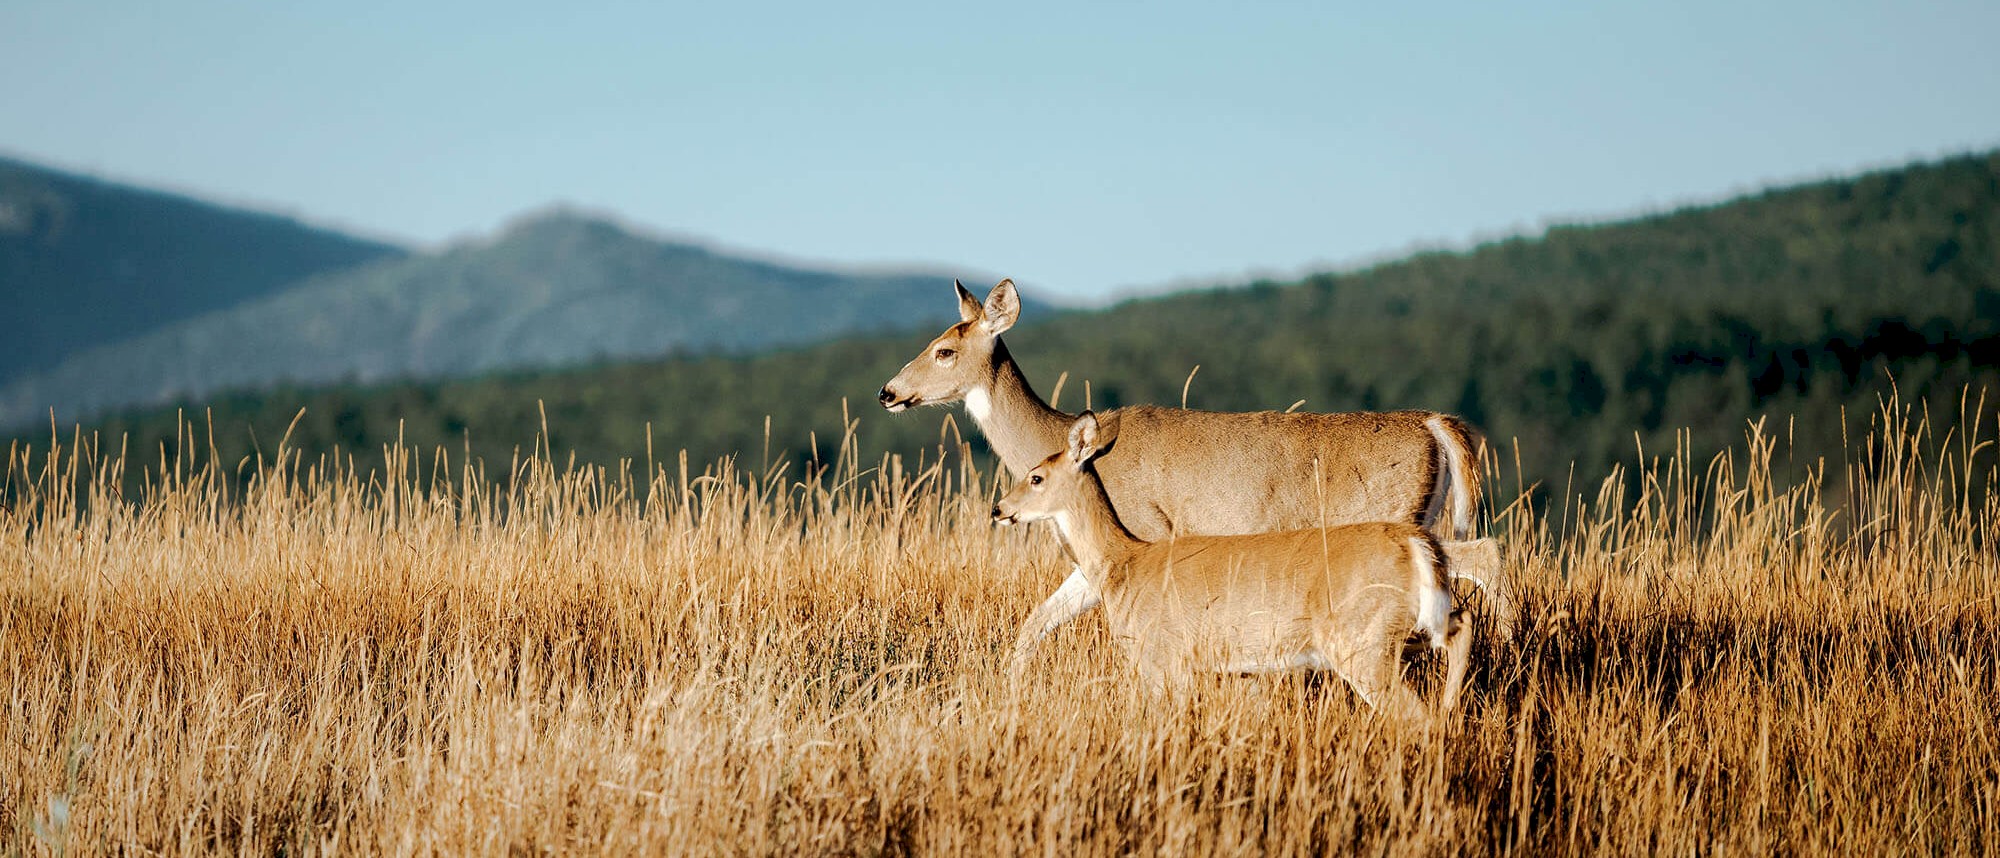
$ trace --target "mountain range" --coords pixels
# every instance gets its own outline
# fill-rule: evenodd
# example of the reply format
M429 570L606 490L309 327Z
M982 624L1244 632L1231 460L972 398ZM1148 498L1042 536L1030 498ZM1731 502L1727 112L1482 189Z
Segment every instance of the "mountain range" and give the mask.
M0 175L0 288L26 308L0 370L0 426L90 417L109 408L139 406L281 384L301 385L443 378L715 351L743 352L930 324L954 313L931 298L949 289L947 273L825 271L734 256L686 242L654 238L604 219L558 209L520 219L493 237L417 254L267 216L9 163Z
M403 256L401 248L306 225L290 218L224 206L188 197L106 181L0 157L0 304L7 312L4 334L0 332L0 383L27 372L49 369L73 354L267 295L313 275Z

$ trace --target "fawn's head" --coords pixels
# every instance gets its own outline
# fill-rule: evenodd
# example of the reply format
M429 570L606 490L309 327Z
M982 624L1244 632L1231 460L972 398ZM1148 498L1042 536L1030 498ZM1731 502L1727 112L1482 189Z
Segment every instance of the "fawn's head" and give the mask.
M1055 519L1067 533L1070 529L1063 519L1076 512L1092 493L1101 492L1093 461L1110 449L1116 438L1116 421L1102 422L1093 412L1085 411L1072 423L1065 448L1049 456L1020 480L992 509L992 517L999 524Z
M878 399L889 412L899 412L911 406L950 403L964 399L973 390L984 390L995 374L998 336L1015 324L1020 312L1019 298L1012 280L1004 280L994 287L983 304L954 280L962 320L931 341L917 357L906 364L899 373L881 388Z

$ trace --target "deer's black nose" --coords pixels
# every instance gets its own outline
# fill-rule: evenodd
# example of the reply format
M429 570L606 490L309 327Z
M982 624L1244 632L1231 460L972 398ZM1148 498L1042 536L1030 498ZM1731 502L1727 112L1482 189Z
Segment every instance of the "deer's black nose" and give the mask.
M885 405L890 404L895 397L885 385L879 392L878 397L878 401Z
M992 508L990 513L991 517L997 519L1002 517L1002 511L998 505L994 505Z

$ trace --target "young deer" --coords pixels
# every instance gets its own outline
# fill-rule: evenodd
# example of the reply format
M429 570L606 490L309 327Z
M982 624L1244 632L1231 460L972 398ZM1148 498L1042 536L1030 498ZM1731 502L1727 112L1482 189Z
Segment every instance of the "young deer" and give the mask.
M991 511L999 524L1053 519L1074 556L1086 584L1104 604L1109 628L1151 684L1162 686L1186 680L1198 671L1257 672L1308 668L1333 670L1376 710L1407 719L1422 713L1422 702L1403 681L1400 657L1407 641L1418 634L1447 655L1446 680L1438 703L1447 711L1455 707L1469 660L1470 622L1453 609L1452 593L1436 537L1409 523L1369 523L1256 535L1187 537L1152 543L1136 537L1121 521L1094 465L1117 441L1088 410L1070 428L1065 447L1036 466Z
M1157 542L1174 536L1251 534L1374 521L1402 522L1430 527L1440 539L1469 539L1479 499L1478 435L1457 417L1425 411L1366 413L1230 413L1133 405L1104 413L1100 420L1117 426L1124 443L1097 464L1097 470L1126 527L1140 539ZM878 399L889 411L961 401L1011 473L1019 477L1062 446L1073 417L1050 406L1034 392L999 336L1017 322L1021 304L1012 280L1002 280L982 303L955 281L961 317L882 388ZM1016 662L1024 661L1041 639L1097 603L1079 572L1073 572L1025 623L1015 647ZM1457 573L1487 592L1503 635L1510 633L1515 613L1508 591L1500 585L1497 554L1489 540L1446 545L1454 558L1465 552L1495 559L1490 565L1467 563Z

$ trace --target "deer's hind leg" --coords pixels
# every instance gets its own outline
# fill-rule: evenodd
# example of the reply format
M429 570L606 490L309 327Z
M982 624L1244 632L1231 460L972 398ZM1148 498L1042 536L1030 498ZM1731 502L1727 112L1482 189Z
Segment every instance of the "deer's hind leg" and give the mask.
M1358 627L1336 628L1329 622L1319 623L1314 633L1316 645L1337 673L1377 712L1399 720L1412 721L1423 717L1425 709L1421 699L1402 678L1402 657L1405 639L1410 632L1408 619L1400 619L1393 611L1377 611Z
M1453 631L1448 635L1445 647L1447 668L1445 683L1439 699L1439 708L1446 712L1454 712L1458 705L1468 667L1474 620L1471 614L1460 611L1453 615Z

